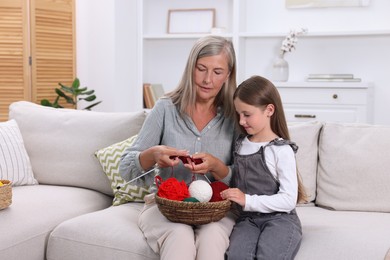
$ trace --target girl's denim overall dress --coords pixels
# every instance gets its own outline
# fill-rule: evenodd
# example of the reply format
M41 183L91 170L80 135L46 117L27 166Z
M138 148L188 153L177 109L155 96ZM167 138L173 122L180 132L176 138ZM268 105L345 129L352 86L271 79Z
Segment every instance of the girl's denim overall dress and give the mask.
M243 211L241 206L235 203L236 208L239 212L239 216L230 238L230 245L226 255L230 259L258 259L272 260L281 259L293 259L299 248L302 236L301 223L294 209L290 213L282 212L265 213L255 212ZM281 139L276 139L259 149L255 154L243 155L238 154L243 139L243 135L235 142L234 157L234 173L232 179L232 186L240 189L243 193L251 195L272 195L278 192L280 183L271 173L266 164L264 152L267 147L274 145L290 145L292 149L296 152L298 148L295 144L289 141Z

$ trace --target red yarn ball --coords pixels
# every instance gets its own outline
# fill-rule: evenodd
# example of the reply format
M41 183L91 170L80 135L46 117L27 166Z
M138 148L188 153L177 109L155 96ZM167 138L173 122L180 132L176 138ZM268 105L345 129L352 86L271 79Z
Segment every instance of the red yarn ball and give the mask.
M210 201L210 202L214 202L221 201L223 200L220 194L222 191L229 188L229 186L224 183L219 181L215 181L210 184L212 188L213 193L211 198Z
M188 188L185 182L183 181L179 182L177 179L172 177L173 178L169 178L165 181L160 184L158 190L157 195L160 197L168 199L173 200L181 201L190 196L189 193Z

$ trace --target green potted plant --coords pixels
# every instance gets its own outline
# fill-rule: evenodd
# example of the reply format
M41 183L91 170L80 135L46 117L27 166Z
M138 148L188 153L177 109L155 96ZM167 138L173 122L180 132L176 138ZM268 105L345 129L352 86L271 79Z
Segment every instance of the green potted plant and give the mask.
M74 109L79 109L78 104L79 101L83 100L87 102L91 102L97 99L95 93L94 95L95 90L90 90L86 87L80 88L80 80L76 77L72 83L71 87L66 86L61 83L58 83L60 87L55 89L57 96L53 103L46 99L41 100L41 105L46 106L57 108L64 108L59 103L61 98L65 99L66 103L71 104ZM82 109L85 110L89 110L102 102L103 101L98 101Z

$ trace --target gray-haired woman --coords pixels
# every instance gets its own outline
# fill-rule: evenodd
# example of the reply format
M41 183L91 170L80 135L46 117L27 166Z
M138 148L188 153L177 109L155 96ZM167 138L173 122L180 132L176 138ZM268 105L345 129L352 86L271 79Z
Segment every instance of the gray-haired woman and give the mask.
M121 160L120 173L127 180L133 179L157 164L160 169L160 176L165 179L171 176L171 167L174 167L174 177L187 183L191 182L192 174L196 173L199 179L207 177L210 181L221 181L229 185L231 173L229 166L231 162L233 140L235 135L234 120L235 112L233 104L233 94L236 88L236 60L234 48L230 41L220 36L207 36L199 39L194 45L191 51L181 80L176 89L157 101L147 118L133 146L127 150ZM224 254L229 244L229 236L235 220L229 215L219 221L194 227L189 225L170 222L161 214L156 204L147 202L139 218L139 226L151 248L163 259L175 260L190 259L206 260L211 259L224 259ZM202 163L194 165L194 163L182 164L177 157L190 155L195 159L200 159ZM153 182L153 176L146 176L146 182Z

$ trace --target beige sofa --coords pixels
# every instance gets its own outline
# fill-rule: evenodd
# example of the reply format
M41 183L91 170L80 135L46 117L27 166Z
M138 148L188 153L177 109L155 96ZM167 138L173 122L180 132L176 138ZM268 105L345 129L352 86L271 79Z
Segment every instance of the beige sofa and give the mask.
M40 184L13 186L13 201L10 207L0 211L0 259L83 259L160 259L157 255L150 249L137 225L137 217L144 203L134 202L113 206L113 188L95 155L95 151L131 137L138 132L146 116L144 112L130 113L107 113L46 108L27 102L15 102L10 107L10 119L17 121L32 168L33 176ZM389 159L390 127L331 123L310 122L289 125L292 138L300 147L297 156L299 170L310 195L311 203L297 207L303 226L303 242L296 259L357 259L384 260L390 248L390 164Z

